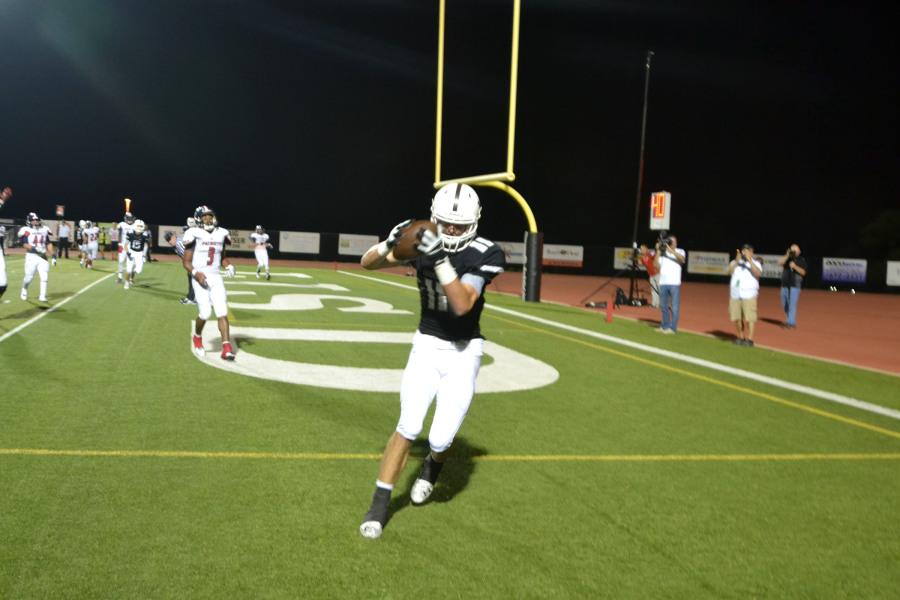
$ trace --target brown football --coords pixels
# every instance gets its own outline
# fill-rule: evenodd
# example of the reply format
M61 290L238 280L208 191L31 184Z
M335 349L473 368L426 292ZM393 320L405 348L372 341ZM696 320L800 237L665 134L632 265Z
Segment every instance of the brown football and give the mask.
M393 249L393 254L396 259L403 261L414 259L418 254L417 246L425 229L431 230L432 232L437 233L436 225L428 220L415 220L403 229L397 242Z

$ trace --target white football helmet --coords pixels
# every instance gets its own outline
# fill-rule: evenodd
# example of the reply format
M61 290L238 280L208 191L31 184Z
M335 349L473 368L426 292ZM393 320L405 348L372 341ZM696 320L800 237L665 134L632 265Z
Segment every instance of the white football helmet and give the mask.
M197 222L195 218L193 217L188 217L186 223L186 224L188 228L192 228L197 226Z
M37 227L41 226L42 222L41 218L34 212L29 212L26 219L28 225L33 227Z
M138 219L134 221L133 227L134 231L138 234L142 234L145 231L146 227L145 223L142 220Z
M132 212L126 212L124 216L124 220L127 224L131 225L135 222L135 218Z
M85 221L84 222L84 228L92 228L93 226L93 222L89 220Z
M260 234L264 233L265 230L264 229L261 225L256 225L255 229L255 233Z
M453 183L444 186L437 191L433 199L431 209L431 221L435 223L442 240L444 248L447 252L453 253L463 250L476 237L478 221L481 215L481 206L478 196L473 188L465 184ZM451 235L445 231L445 224L455 225L464 228L463 234Z
M211 233L217 226L217 221L215 213L212 209L205 205L196 207L194 217L198 226ZM212 218L208 220L203 218L208 215Z
M86 226L86 222L85 220L81 220L78 222L79 228L84 229Z

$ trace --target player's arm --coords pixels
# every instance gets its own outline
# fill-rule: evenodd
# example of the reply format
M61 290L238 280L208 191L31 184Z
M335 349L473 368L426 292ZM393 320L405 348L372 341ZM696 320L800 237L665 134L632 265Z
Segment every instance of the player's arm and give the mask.
M205 275L201 272L194 268L192 262L194 253L195 241L192 239L188 242L184 242L184 253L182 259L182 264L184 268L201 286L205 288L207 287Z
M392 250L399 239L402 230L412 222L412 219L408 219L394 226L386 239L371 247L362 257L360 263L363 268L370 270L374 270L398 265L403 262L394 257Z

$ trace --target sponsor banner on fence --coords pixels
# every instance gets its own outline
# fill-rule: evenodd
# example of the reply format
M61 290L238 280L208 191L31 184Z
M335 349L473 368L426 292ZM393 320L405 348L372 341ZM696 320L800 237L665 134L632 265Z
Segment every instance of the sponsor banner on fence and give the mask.
M730 257L728 253L720 252L690 251L688 254L687 272L695 274L716 275L727 276Z
M320 233L308 232L281 231L279 234L279 251L291 253L312 254L319 254L321 237Z
M543 257L542 264L545 266L557 266L578 268L582 267L584 251L583 246L567 245L545 244L543 247Z
M613 266L616 271L630 269L633 253L633 249L630 247L615 247L614 250ZM644 271L646 270L643 264L638 261L637 265L638 269Z
M493 242L499 246L504 253L507 266L508 265L525 265L525 244L522 242L515 242L504 241L500 242Z
M829 257L822 258L822 281L826 283L855 283L864 284L866 280L867 262L865 259L860 259Z
M176 225L161 225L157 227L157 234L155 242L157 247L165 248L170 247L174 248L176 238L182 236L182 226ZM168 232L172 232L173 236L171 242L171 244L165 240L165 234Z
M887 265L886 284L889 286L900 286L900 261L887 261Z
M249 236L256 231L255 230L229 229L229 236L232 242L230 246L228 246L228 251L251 252L255 249L255 244Z
M778 260L782 258L783 255L762 254L754 254L754 257L762 263L762 278L780 279L782 271L782 267L778 265Z
M370 235L365 235L349 234L339 233L338 252L339 255L362 256L368 249L379 241L378 236Z

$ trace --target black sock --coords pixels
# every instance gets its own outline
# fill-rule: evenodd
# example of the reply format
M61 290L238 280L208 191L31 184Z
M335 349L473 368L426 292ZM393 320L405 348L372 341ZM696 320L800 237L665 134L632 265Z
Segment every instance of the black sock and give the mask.
M1 298L7 288L6 284L2 286L0 286L0 296Z
M377 521L383 525L387 522L387 517L388 507L391 496L391 490L383 488L377 487L372 497L372 503L363 520L366 521Z
M443 467L443 463L434 460L430 452L424 461L420 475L420 479L424 479L433 484L435 483Z

